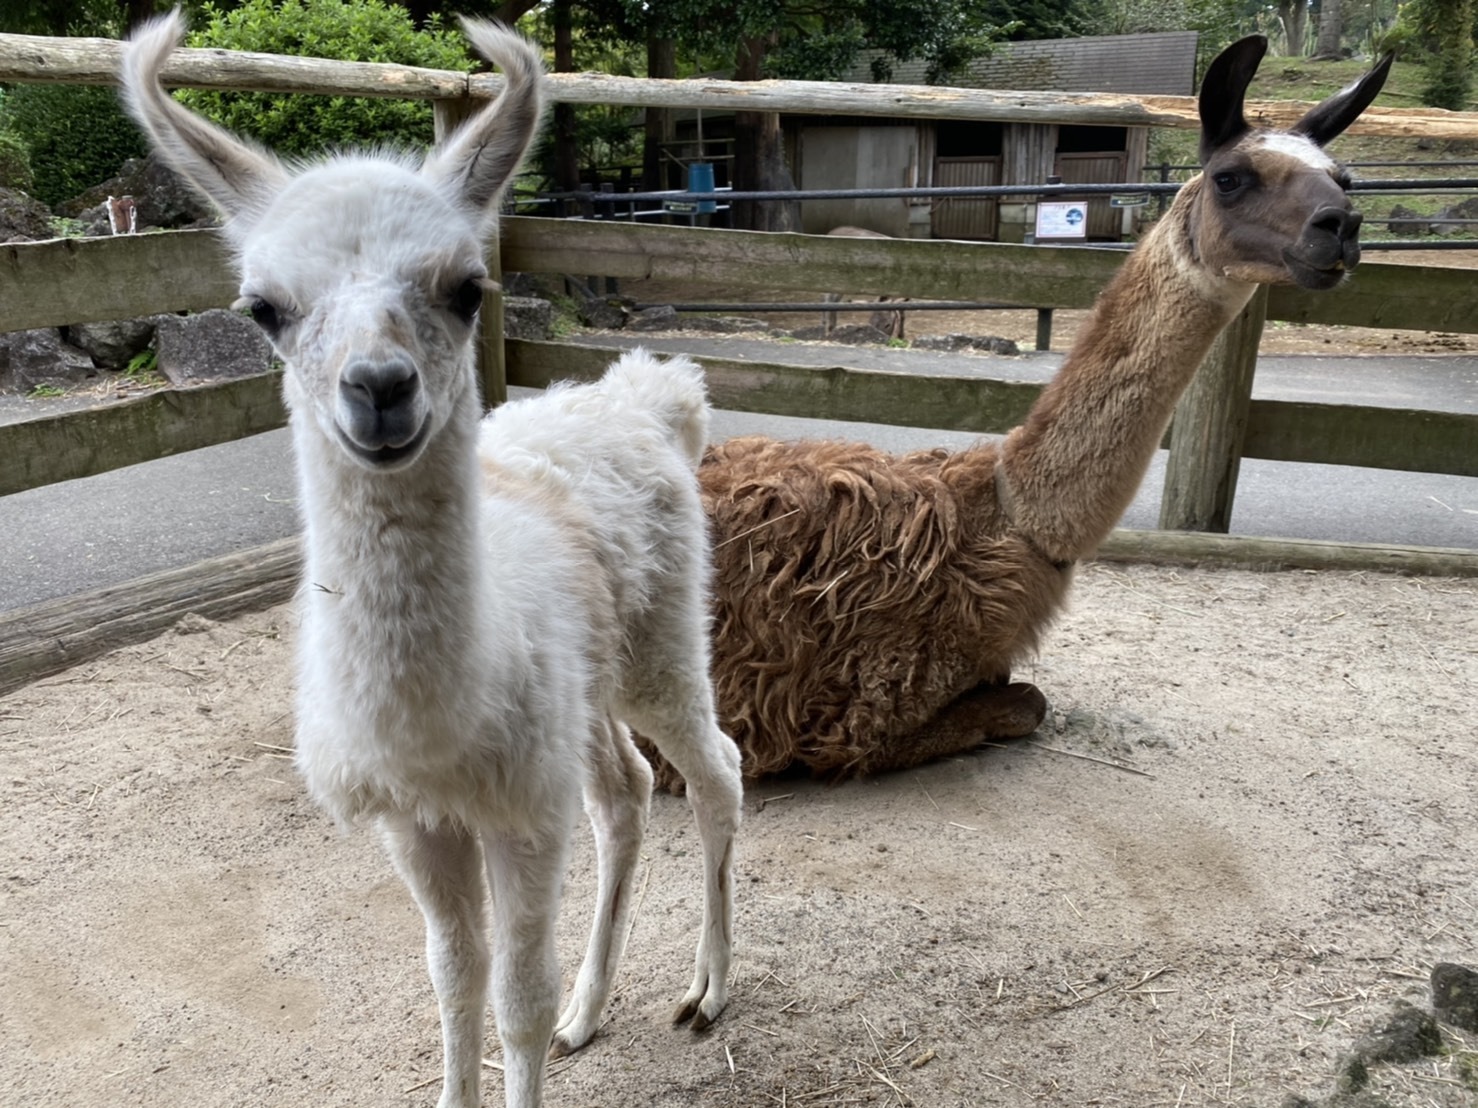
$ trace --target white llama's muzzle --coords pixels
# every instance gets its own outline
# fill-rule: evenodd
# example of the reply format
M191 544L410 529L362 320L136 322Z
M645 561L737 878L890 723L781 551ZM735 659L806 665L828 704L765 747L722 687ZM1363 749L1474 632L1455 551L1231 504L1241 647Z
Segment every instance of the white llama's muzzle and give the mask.
M420 375L412 362L403 357L359 358L349 361L340 374L335 409L335 423L341 443L356 459L374 468L392 468L407 464L417 456L428 438L430 419Z

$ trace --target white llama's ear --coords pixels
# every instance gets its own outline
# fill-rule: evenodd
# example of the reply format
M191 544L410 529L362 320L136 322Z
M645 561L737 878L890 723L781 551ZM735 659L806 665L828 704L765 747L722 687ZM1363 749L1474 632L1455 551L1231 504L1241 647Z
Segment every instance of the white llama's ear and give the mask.
M1348 87L1325 100L1312 109L1291 128L1295 132L1304 134L1321 147L1345 130L1373 101L1383 87L1394 59L1394 53L1387 53L1378 63Z
M1203 78L1199 94L1198 107L1201 123L1200 156L1203 166L1215 151L1239 139L1250 130L1244 114L1245 93L1267 49L1268 40L1262 35L1251 35L1231 44L1211 61Z
M166 60L183 39L185 23L178 9L145 24L132 37L124 51L120 73L125 104L163 161L230 216L238 231L261 214L289 177L275 157L191 113L168 95L160 83L160 73Z
M471 208L479 216L492 217L501 192L518 167L539 126L543 110L543 62L537 47L499 23L463 18L462 27L477 52L503 69L505 86L495 101L467 121L448 141L429 156L422 171L446 190L453 199Z

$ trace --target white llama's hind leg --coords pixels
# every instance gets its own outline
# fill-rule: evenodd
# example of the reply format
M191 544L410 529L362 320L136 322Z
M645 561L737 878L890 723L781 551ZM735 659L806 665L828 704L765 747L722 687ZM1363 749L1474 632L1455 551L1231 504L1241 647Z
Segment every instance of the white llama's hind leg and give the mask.
M557 1057L571 1053L587 1043L597 1030L625 944L635 891L634 879L648 816L653 779L651 768L637 751L624 724L611 719L601 725L592 745L592 772L585 791L585 803L595 836L598 871L598 890L588 948L568 1004L557 1025L551 1055Z
M697 823L703 856L704 880L703 922L697 949L693 982L675 1012L674 1023L692 1019L694 1029L701 1030L713 1022L726 1005L728 973L731 961L733 917L733 844L740 818L742 791L739 753L734 743L721 731L715 713L706 668L694 668L693 659L704 659L701 628L695 626L687 643L680 633L662 642L674 652L665 659L642 659L665 678L662 688L631 702L625 718L656 746L686 780L688 798ZM691 650L683 656L678 654L685 646Z
M570 834L569 820L561 820L561 826L547 825L545 833L533 841L486 834L484 848L493 909L492 1005L504 1054L505 1099L509 1108L534 1108L541 1104L545 1067L553 1035L559 999L560 982L555 940L555 926Z
M464 831L429 830L412 822L399 823L385 822L385 842L394 863L425 916L428 967L440 1008L444 1051L444 1085L438 1108L476 1108L480 1103L480 1072L489 965L485 917L485 890L481 870L481 853L476 836Z

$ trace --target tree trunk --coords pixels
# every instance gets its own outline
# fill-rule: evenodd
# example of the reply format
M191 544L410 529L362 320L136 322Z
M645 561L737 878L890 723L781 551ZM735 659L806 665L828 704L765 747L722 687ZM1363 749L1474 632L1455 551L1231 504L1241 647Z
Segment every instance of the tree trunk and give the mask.
M567 103L555 103L553 113L554 155L553 173L555 189L561 191L572 191L578 188L580 178L576 140L576 124L574 106ZM555 0L553 7L553 21L555 37L554 52L554 68L556 72L574 72L571 0Z
M1341 38L1343 30L1341 0L1322 0L1321 11L1317 37L1312 57L1318 60L1338 60L1341 56Z
M741 111L735 113L735 151L733 185L736 191L768 191L794 189L794 183L785 164L779 113ZM792 201L737 201L731 207L731 222L735 229L774 231L800 230L799 203ZM735 78L740 81L760 79L765 52L773 43L774 35L741 39L737 53Z
M662 144L671 142L675 137L675 112L670 109L647 107L644 114L645 122L643 169L643 189L648 190L659 190L671 187L682 187L683 182L668 183L668 166L672 164L663 154ZM649 35L647 41L647 77L669 79L676 77L676 44L674 39Z
M1305 51L1307 36L1308 8L1307 0L1279 0L1277 12L1279 20L1284 31L1286 55L1296 57L1301 56Z

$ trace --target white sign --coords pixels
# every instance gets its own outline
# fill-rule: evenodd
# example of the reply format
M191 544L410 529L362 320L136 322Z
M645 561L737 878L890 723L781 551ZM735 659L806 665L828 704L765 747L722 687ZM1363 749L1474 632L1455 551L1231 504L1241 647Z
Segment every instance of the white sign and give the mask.
M1087 210L1086 201L1056 202L1042 201L1037 204L1036 239L1086 239Z

